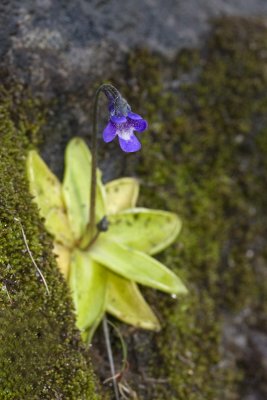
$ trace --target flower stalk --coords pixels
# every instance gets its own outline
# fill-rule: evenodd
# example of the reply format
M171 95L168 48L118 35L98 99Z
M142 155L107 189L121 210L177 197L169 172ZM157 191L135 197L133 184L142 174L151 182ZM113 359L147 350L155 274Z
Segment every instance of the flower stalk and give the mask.
M96 187L97 181L96 183L97 176L96 178L97 168L97 127L98 109L98 105L99 97L104 85L101 85L97 90L95 94L93 110L93 122L92 139L91 144L92 158L91 181L90 201L89 222L89 232L91 232L92 237L91 242L94 238L95 216L96 191Z
M98 235L99 232L95 233L95 225L96 227L95 218L96 197L97 179L97 138L98 126L97 122L98 118L98 106L100 94L103 92L106 96L109 101L109 106L110 112L121 113L125 113L125 110L129 109L128 103L122 98L119 92L113 85L109 84L101 84L97 89L94 98L93 113L92 118L93 122L92 135L91 145L92 159L91 180L90 201L89 219L88 230L90 232L91 238L88 247L93 243ZM123 108L122 106L118 107L118 102L123 104ZM121 108L118 110L116 109Z

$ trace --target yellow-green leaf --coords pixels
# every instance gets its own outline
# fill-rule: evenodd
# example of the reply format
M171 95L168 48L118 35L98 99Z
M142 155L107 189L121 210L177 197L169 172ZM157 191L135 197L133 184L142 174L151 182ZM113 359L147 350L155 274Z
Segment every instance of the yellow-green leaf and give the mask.
M109 313L126 323L145 329L158 331L160 327L159 321L143 297L137 285L132 281L130 281L116 274L110 272L108 273L107 296L107 304L106 308Z
M133 208L136 204L139 192L139 184L137 179L133 178L129 178L125 177L127 178L122 178L108 182L105 186L107 198L106 197L107 209L107 214L113 214L124 209Z
M98 316L92 325L84 331L81 334L83 340L86 344L90 344L95 333L95 332L97 329L104 316L105 312L102 313L98 315Z
M36 151L33 150L29 152L27 160L27 171L30 187L31 193L35 196L35 200L38 205L43 216L45 217L48 212L53 208L64 208L63 200L61 194L61 185L59 181L55 175L51 171Z
M182 224L181 221L176 214L165 211L140 208L133 208L109 216L109 228L106 235L121 243L138 250L151 254L155 254L159 252L170 245L176 238L181 229Z
M69 282L76 311L77 319L77 326L82 332L94 324L101 314L102 315L105 309L106 297L106 284L107 278L105 269L97 262L92 259L89 254L78 250L75 250L72 254L71 258Z
M63 194L67 209L67 213L74 236L76 240L81 239L84 234L89 221L90 186L91 182L91 153L83 140L79 138L73 138L67 146L65 156L65 171L63 183ZM105 192L101 180L100 172L98 170L97 177L96 214L96 221L98 221L106 214L105 205Z
M50 170L35 150L29 152L27 160L27 171L30 187L30 191L34 197L34 200L37 204L40 210L40 214L45 220L45 224L48 231L60 242L67 246L71 246L73 242L73 238L65 210L65 208L61 190L61 185L58 179Z
M55 209L55 208L50 210L47 215L45 221L45 225L47 229L54 237L59 243L61 243L67 247L72 247L74 240L71 229L70 230L68 219L66 213L60 209Z
M105 237L105 233L102 233L94 244L90 248L90 254L93 259L118 274L125 278L139 283L148 286L173 294L183 294L187 293L187 290L179 278L161 263L149 256L139 251L131 249L126 246L114 241L107 237Z
M69 271L70 261L70 250L64 246L56 242L54 242L54 245L53 252L56 256L57 264L59 268L59 269L66 279L67 279Z

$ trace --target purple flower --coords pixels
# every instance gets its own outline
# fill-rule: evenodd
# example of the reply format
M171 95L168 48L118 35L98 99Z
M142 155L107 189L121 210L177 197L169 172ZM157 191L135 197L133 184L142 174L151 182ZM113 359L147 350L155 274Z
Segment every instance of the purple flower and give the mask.
M134 131L142 132L146 129L148 125L146 121L139 115L129 111L126 116L119 116L115 115L111 116L109 122L106 127L103 133L103 140L107 143L112 141L117 136L118 136L121 149L125 152L135 152L141 149L141 144L134 134Z
M102 89L109 101L109 109L110 117L107 125L103 132L103 140L107 143L113 141L116 136L118 136L121 149L125 152L135 152L141 149L141 144L134 134L134 131L143 132L148 126L147 122L139 115L132 112L130 107L126 100L121 95L119 91L114 86L107 84L102 86Z

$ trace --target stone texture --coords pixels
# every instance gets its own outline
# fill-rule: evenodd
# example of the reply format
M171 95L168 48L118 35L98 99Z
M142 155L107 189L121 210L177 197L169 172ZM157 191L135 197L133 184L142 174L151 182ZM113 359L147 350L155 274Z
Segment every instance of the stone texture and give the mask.
M263 0L238 0L234 2L229 0L192 0L188 1L168 0L163 2L159 0L137 0L133 2L129 1L77 0L73 2L67 2L63 0L26 0L22 1L14 0L1 2L0 9L0 53L2 64L12 69L14 73L33 87L38 88L41 94L50 96L56 93L73 89L78 90L94 81L98 77L104 78L122 61L124 52L136 46L145 46L169 56L182 48L195 46L199 44L204 35L208 32L210 19L223 15L261 16L267 13L267 3Z

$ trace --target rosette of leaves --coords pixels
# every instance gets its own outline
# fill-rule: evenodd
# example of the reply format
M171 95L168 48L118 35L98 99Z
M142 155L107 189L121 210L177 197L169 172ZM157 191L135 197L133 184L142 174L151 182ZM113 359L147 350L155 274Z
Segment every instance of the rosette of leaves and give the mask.
M160 330L159 321L141 294L138 284L145 285L172 294L184 294L188 291L178 277L152 256L170 245L176 238L181 228L181 222L176 214L165 211L136 207L139 190L139 182L133 178L121 178L103 185L101 181L101 172L97 170L96 211L96 223L100 223L105 216L108 221L108 230L101 232L90 242L88 235L90 201L91 153L83 140L75 137L67 146L65 156L65 171L62 185L35 150L30 151L27 161L27 168L30 190L39 209L40 214L44 219L46 228L54 238L54 251L57 256L58 266L68 283L71 290L77 317L77 326L83 333L84 340L90 336L106 312L129 324L146 329Z

